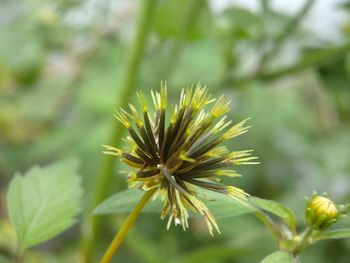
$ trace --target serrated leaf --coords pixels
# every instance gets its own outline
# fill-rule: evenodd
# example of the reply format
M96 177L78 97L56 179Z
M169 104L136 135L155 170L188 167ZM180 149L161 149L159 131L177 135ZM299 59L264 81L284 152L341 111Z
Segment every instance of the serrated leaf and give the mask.
M201 194L205 195L207 200L204 198L202 198L203 202L205 203L216 218L225 218L238 216L244 214L251 213L255 211L255 209L249 206L235 200L225 195L217 193L210 191L201 191ZM118 193L112 196L103 202L95 209L94 214L100 215L105 214L122 213L131 212L144 193L143 191L133 189L129 189ZM162 202L160 198L156 198L148 203L143 210L143 212L154 213L160 214L162 207ZM196 216L196 214L190 213L190 216Z
M284 251L277 251L273 253L264 258L260 263L292 263L293 261L293 260L292 256L288 253Z
M27 172L24 176L17 174L12 180L9 187L7 198L10 220L16 231L19 245L21 252L30 247L52 238L69 227L75 222L74 218L80 210L80 205L82 193L81 180L77 174L78 162L70 160L68 161L59 162L45 167L34 167Z
M325 232L321 234L318 238L319 240L334 239L350 238L350 228L345 228L343 229L338 229Z
M249 202L254 206L268 212L277 216L281 218L284 222L288 226L293 230L295 229L295 217L293 213L290 209L279 203L271 200L263 199L255 197L249 197Z

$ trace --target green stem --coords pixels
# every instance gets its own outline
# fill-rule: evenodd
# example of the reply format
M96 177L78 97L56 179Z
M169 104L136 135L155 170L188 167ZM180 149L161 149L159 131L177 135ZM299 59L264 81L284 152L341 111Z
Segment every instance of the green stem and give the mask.
M125 77L121 85L121 88L117 98L116 108L126 107L134 92L137 75L145 48L150 29L151 22L156 5L156 0L144 0L140 8L140 11L135 39L131 48L131 53L127 64ZM93 196L92 206L89 211L90 211L108 196L110 184L114 166L114 157L105 154L104 157L100 173L97 177L96 187ZM86 235L83 241L83 250L85 262L92 262L93 260L94 243L98 240L101 224L101 218L98 217L90 218L90 214L87 214L83 227L85 229ZM112 127L112 133L108 144L115 146L119 144L123 133L123 127L113 119Z
M286 75L292 74L311 67L314 66L321 65L331 60L339 57L347 53L350 49L350 42L349 42L337 47L330 51L311 58L307 60L303 60L293 65L284 68L269 72L261 72L251 76L241 78L237 78L229 77L226 79L225 84L236 85L241 86L249 82L259 80L267 81L276 79L282 77Z
M176 64L176 63L181 56L179 55L184 45L186 39L195 25L200 12L206 1L198 0L192 0L188 5L183 21L181 23L180 31L172 46L170 48L169 55L166 63L162 67L160 73L161 78L168 77L171 71Z
M269 0L261 0L260 2L260 6L262 10L263 13L266 14L267 14L271 11L270 6Z
M275 39L272 43L272 48L268 51L264 53L260 61L260 66L258 67L258 71L260 71L264 69L266 63L270 60L277 54L278 54L283 45L283 44L287 38L293 34L293 33L298 27L303 19L307 14L310 10L315 0L307 0L309 1L305 1L304 5L299 11L296 16L291 19L286 25L281 32Z
M14 261L16 263L22 263L23 259L23 254L20 249L18 249L15 256Z
M18 239L17 247L15 253L13 254L12 261L15 263L22 263L23 261L23 259L25 251L23 248L22 244Z
M133 225L144 207L155 192L157 188L155 188L146 192L144 195L124 222L122 226L117 234L105 252L101 260L100 259L100 263L109 263L121 244L124 239L125 238L128 231Z
M294 18L292 18L286 26L277 37L275 41L275 46L280 46L291 34L293 32L296 30L304 18L308 13L311 9L311 8L316 1L314 0L307 0Z
M314 232L311 228L307 228L301 235L300 238L300 242L295 248L292 252L292 253L294 257L298 257L298 256L306 247L310 245L309 239L314 233Z
M343 45L333 49L333 50L324 54L309 59L304 61L300 61L300 62L294 65L271 72L264 73L259 76L260 75L256 76L260 79L266 80L275 79L281 76L294 73L299 71L316 65L320 65L330 60L341 56L349 51L350 47L350 42Z

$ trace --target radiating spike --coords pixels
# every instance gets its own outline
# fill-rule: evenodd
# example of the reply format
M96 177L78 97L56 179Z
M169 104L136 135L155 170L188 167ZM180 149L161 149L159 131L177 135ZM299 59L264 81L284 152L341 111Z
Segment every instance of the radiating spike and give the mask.
M224 141L245 133L249 127L244 127L246 120L232 126L225 115L229 110L229 101L222 95L218 100L212 99L207 88L199 83L181 90L180 99L170 114L170 120L166 119L168 103L166 82L161 80L159 92L150 91L155 110L151 112L147 107L147 100L141 91L137 92L138 99L141 111L132 104L129 104L129 110L119 109L114 116L128 129L130 135L125 140L129 145L130 149L126 151L110 146L104 146L104 153L122 157L122 161L135 170L128 175L129 187L136 188L146 191L156 189L154 198L158 197L165 201L160 215L162 219L168 216L167 229L173 224L182 226L183 230L188 229L188 209L198 213L204 217L210 234L213 235L215 231L220 232L217 222L204 203L198 198L204 195L196 190L200 188L224 194L244 204L248 194L236 187L222 184L223 176L234 177L240 176L236 171L229 169L235 165L258 163L250 150L230 152L225 146L218 146Z
M124 126L127 128L130 128L131 125L129 121L127 116L129 115L122 109L120 109L120 111L115 113L113 116Z
M139 91L138 93L137 91L137 96L141 107L143 112L146 112L147 110L147 105L146 100L142 92L143 91Z
M230 110L230 101L225 100L224 96L221 96L216 102L211 111L211 115L216 118L226 113Z
M244 124L251 118L248 118L244 120L233 126L227 131L222 135L223 140L226 140L231 139L235 137L243 134L246 133L251 126L248 126L244 127Z

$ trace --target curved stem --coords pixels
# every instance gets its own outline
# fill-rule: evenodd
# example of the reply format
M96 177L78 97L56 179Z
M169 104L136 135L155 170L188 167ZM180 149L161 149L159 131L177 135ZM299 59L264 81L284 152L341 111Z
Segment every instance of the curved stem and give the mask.
M134 209L129 215L125 221L117 234L105 252L101 260L100 259L100 263L109 263L121 244L124 239L125 238L128 231L133 225L144 207L152 196L156 190L156 188L155 188L146 192Z

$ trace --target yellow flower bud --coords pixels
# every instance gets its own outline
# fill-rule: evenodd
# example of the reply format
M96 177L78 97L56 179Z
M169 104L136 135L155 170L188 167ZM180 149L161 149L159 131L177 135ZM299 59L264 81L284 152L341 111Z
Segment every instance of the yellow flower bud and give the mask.
M309 226L314 229L319 230L325 230L331 225L336 222L339 217L339 212L334 203L327 197L315 195L308 203L306 211L306 219Z

